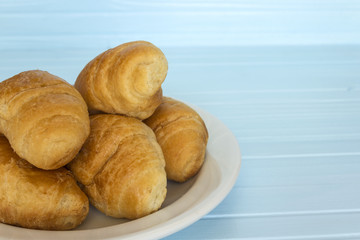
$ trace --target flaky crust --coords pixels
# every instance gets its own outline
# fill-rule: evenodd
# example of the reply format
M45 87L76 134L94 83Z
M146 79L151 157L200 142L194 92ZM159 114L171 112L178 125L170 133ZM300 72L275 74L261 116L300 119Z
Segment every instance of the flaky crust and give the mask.
M168 66L166 58L159 48L148 42L142 41L136 41L123 44L102 53L95 58L86 65L79 75L75 83L75 87L79 90L88 105L89 110L91 114L102 112L106 113L121 114L142 119L149 117L155 110L157 106L161 103L162 93L161 85L167 74Z
M166 175L164 167L165 163L161 149L152 130L139 120L134 118L117 115L107 114L91 115L91 131L90 136L77 156L68 166L71 170L76 178L81 184L83 189L89 197L91 203L99 210L112 217L133 219L141 217L151 213L159 209L165 198L166 192Z
M80 189L77 184L70 171L64 168L47 171L35 167L15 154L4 136L0 136L0 222L28 228L55 230L66 230L74 228L80 224L88 214L89 204L87 197Z
M163 102L156 110L152 116L144 121L150 128L152 128L163 151L166 163L166 171L168 179L180 182L184 182L196 174L200 169L203 163L205 155L208 137L208 133L205 124L197 112L185 104L181 102L168 97L163 97Z
M55 169L65 165L74 158L89 134L90 129L89 118L86 104L76 89L72 86L60 78L46 72L38 70L33 70L20 73L0 83L0 130L8 139L12 147L19 156L39 168L46 169Z

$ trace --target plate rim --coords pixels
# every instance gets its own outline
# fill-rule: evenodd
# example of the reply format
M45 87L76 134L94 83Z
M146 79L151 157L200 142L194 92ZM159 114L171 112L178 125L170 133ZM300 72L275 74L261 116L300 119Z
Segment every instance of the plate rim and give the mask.
M0 230L5 226L16 230L20 230L23 232L28 232L27 239L33 235L34 239L42 239L40 235L45 239L50 236L47 234L57 235L61 238L75 236L80 239L84 238L89 239L137 239L140 237L143 239L156 239L169 236L189 226L196 222L215 208L221 203L230 192L235 184L239 174L241 166L241 153L238 141L229 128L219 119L207 111L188 103L185 103L198 112L203 119L209 131L209 139L215 137L210 135L213 129L209 129L210 123L214 123L226 133L227 137L231 139L234 144L230 147L237 153L233 158L238 160L236 166L232 166L232 175L226 176L225 181L222 175L218 186L199 202L195 201L195 206L201 205L201 208L199 208L189 214L190 209L178 215L173 216L169 220L139 231L120 235L111 235L105 238L98 234L89 237L89 235L95 232L108 231L113 231L120 228L118 226L122 224L91 229L87 229L64 231L55 231L28 229L0 223ZM219 159L213 158L219 167L219 171L224 171L224 167L219 163ZM166 211L166 207L155 213L145 217L143 219L152 215ZM0 232L0 239L9 239L8 237L4 236ZM10 236L11 239L24 239L14 236ZM188 191L190 191L198 181L197 179ZM169 205L169 207L184 197L184 195L173 203ZM53 239L57 239L55 235ZM207 164L205 160L204 165ZM211 196L211 201L209 200Z

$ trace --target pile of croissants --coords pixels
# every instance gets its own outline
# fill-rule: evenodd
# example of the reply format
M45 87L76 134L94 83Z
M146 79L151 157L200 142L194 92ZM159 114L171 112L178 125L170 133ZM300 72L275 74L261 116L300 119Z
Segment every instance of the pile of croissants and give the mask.
M45 71L33 70L20 73L0 83L0 222L33 229L63 230L73 229L83 222L89 211L89 202L100 211L111 217L133 219L140 218L160 209L167 192L167 180L183 182L194 176L203 165L208 137L206 126L197 112L183 103L168 97L163 97L161 86L167 74L168 68L167 60L161 50L149 42L136 41L123 44L102 53L89 62L80 73L73 86L62 79Z

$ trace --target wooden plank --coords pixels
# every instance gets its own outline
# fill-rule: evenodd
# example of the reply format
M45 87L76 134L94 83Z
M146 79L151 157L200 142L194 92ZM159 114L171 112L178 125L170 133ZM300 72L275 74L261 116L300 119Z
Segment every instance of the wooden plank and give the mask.
M184 239L184 235L188 239L233 239L256 240L304 240L309 239L313 240L336 239L360 239L360 234L358 224L348 224L351 223L358 223L360 220L360 213L358 212L325 212L317 214L298 214L280 215L274 214L267 216L262 216L231 218L224 218L220 221L217 219L204 219L195 223L189 227L164 239Z
M29 3L22 1L12 1L8 0L0 3L0 49L34 49L44 48L48 49L65 47L70 48L95 48L99 46L109 47L123 42L140 39L145 39L164 46L180 46L255 45L336 44L360 44L360 35L358 31L360 20L360 8L355 0L339 1L334 0L313 2L296 0L288 1L246 1L190 1L169 3L165 1L141 1L136 3L129 1L74 2L68 0L64 2L50 1L33 1Z

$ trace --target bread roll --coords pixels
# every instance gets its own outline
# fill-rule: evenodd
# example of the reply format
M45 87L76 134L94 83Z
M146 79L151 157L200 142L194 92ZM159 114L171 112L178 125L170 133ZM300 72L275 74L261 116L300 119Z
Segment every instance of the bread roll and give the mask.
M24 160L14 153L7 140L4 136L0 136L0 222L4 223L28 228L58 230L65 230L74 228L80 224L88 214L89 206L88 200L85 194L81 191L71 173L64 168L49 171L38 169Z
M164 96L162 104L158 107L153 115L144 121L149 126L152 128L163 151L166 163L166 171L168 179L180 182L184 182L196 174L200 169L204 160L208 136L207 128L199 115L193 109L181 102Z
M152 130L138 119L118 115L106 114L100 114L90 116L91 126L91 131L90 136L77 156L68 166L73 173L75 177L81 184L83 189L88 196L91 203L99 210L112 217L134 219L147 215L159 209L165 198L167 181L164 167L165 163L161 149Z
M46 169L55 169L65 165L74 158L77 153L88 136L90 130L89 117L86 104L75 88L60 78L43 71L35 70L20 73L0 83L0 132L6 136L15 152L22 158L28 161L39 168Z
M79 75L75 83L75 87L79 90L88 105L91 114L103 112L106 113L121 114L138 118L144 119L150 116L161 102L162 94L161 85L167 74L168 67L166 58L159 48L148 42L142 41L136 41L123 44L102 53L88 63Z

